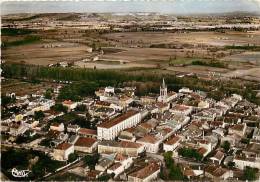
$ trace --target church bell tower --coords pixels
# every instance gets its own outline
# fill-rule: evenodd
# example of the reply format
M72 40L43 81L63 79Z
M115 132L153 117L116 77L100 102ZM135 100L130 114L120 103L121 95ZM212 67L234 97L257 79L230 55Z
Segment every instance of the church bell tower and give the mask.
M164 103L167 102L167 87L163 78L163 82L161 86L160 87L160 94L159 101L164 102Z

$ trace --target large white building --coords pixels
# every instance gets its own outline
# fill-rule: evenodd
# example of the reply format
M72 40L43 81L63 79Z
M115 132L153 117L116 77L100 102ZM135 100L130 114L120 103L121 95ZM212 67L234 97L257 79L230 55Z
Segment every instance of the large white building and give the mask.
M101 140L112 140L116 138L119 134L122 131L127 128L133 127L134 126L138 124L141 120L141 116L140 112L132 110L129 110L124 114L110 120L106 121L105 121L102 123L97 127L97 131L98 139Z

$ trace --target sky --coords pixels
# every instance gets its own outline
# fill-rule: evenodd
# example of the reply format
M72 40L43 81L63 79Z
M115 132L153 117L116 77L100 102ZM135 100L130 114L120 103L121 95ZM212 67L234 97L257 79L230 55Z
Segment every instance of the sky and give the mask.
M42 2L38 1L9 1L1 2L1 14L30 13L57 13L76 12L80 13L97 12L118 12L122 13L135 12L154 12L172 14L201 14L232 12L236 11L259 12L260 14L260 0L156 0L131 0L111 0L103 1L97 0L79 1L46 1Z

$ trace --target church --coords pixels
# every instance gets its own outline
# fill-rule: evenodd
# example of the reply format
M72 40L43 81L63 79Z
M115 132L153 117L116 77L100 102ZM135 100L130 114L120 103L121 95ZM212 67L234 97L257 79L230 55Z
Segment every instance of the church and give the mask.
M169 92L168 94L166 83L165 85L165 80L163 79L162 85L160 87L160 96L158 98L158 102L168 103L169 102L176 98L177 98L177 96L178 94L174 92Z

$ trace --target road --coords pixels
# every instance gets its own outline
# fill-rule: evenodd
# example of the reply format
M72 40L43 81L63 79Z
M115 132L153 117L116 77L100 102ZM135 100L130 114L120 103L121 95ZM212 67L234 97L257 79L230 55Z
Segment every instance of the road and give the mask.
M186 159L177 157L173 157L174 161L177 163L184 163L195 166L201 166L205 164L205 163L193 161L190 161ZM164 160L163 156L159 154L147 153L146 154L147 156L153 158L155 158L159 160L164 164Z
M52 154L52 149L46 147L40 146L35 147L29 146L25 144L20 145L16 144L5 143L1 143L1 146L16 148L21 149L25 149L29 150L32 149L38 151L39 151L50 154L51 152Z
M47 179L51 179L49 178L54 177L58 175L61 175L68 172L68 170L78 167L82 166L83 164L84 166L84 160L83 162L84 157L83 157L78 160L80 161L77 161L77 162L66 167L65 168L55 172L47 176L45 176L41 179L39 180L43 180L43 181Z

